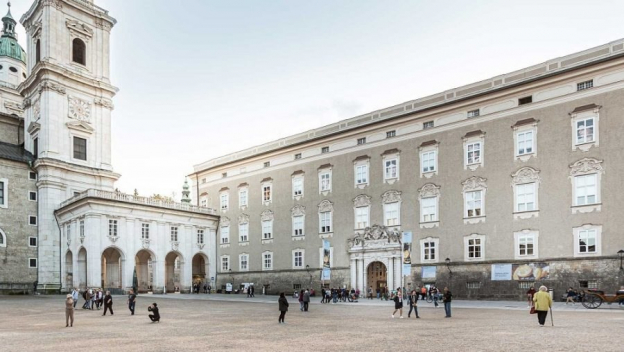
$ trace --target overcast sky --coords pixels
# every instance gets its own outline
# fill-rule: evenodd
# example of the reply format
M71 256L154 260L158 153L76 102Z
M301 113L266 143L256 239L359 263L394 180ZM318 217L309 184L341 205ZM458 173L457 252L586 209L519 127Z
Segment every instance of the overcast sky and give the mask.
M141 195L157 193L179 197L185 176L193 171L193 165L222 155L371 111L491 77L612 41L624 36L621 17L624 12L624 1L484 1L413 1L321 0L317 1L159 0L96 0L96 4L108 10L119 21L112 31L112 83L120 88L113 113L113 163L115 170L123 175L116 186L130 194L136 187ZM19 19L33 0L13 0L12 14ZM20 43L25 47L24 32L20 25Z

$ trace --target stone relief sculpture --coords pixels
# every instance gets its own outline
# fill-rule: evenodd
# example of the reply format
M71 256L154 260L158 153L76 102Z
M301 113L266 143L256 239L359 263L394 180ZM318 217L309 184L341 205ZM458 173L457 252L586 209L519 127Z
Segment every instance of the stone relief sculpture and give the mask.
M356 232L353 237L347 240L347 245L351 248L355 246L360 246L364 247L368 241L372 241L387 240L387 243L401 243L401 238L402 232L396 229L390 229L385 226L381 225L373 225L373 226L365 228L363 233Z
M69 107L68 112L70 118L80 121L90 122L91 109L91 105L90 103L76 97L68 96Z

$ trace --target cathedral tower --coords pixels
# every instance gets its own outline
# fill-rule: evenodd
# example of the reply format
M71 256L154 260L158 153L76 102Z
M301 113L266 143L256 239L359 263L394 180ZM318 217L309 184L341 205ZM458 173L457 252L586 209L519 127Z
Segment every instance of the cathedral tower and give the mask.
M114 183L120 175L113 172L111 161L111 114L113 107L112 99L118 89L110 84L110 32L116 21L107 11L97 6L91 0L36 0L21 20L27 31L27 46L29 54L27 60L27 78L18 88L24 98L25 120L25 147L34 154L37 159L35 166L38 176L39 200L38 230L39 236L39 288L59 288L61 283L60 265L61 253L68 248L61 241L60 227L54 213L60 203L89 189L112 191ZM85 258L85 265L99 265L100 258ZM95 223L100 219L88 217L82 221ZM75 231L85 231L83 225Z

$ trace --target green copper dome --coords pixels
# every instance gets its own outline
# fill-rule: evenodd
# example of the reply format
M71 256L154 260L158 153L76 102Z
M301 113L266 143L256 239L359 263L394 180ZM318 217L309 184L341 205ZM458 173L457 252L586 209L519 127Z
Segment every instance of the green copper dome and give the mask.
M2 35L0 38L0 57L9 57L26 63L26 53L17 41L17 37L15 33L15 28L16 22L13 18L10 12L10 2L9 5L9 10L7 14L2 18L3 26Z

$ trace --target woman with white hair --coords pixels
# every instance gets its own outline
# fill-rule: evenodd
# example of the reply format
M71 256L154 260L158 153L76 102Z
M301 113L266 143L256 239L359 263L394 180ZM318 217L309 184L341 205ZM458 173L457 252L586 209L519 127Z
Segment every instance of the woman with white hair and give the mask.
M534 294L533 300L535 304L535 310L537 314L540 327L543 327L549 310L552 306L552 300L547 290L546 286L541 286L538 292Z

